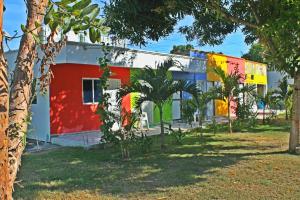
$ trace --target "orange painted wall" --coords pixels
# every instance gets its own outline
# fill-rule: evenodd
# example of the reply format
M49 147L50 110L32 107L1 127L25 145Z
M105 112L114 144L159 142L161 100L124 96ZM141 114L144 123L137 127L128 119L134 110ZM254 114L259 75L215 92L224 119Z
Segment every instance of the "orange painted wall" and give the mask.
M97 130L99 130L100 123L99 116L95 113L97 108L97 104L83 104L82 89L82 78L98 78L102 75L99 66L95 65L71 64L58 64L51 67L54 77L50 85L50 130L51 134L61 134L79 132ZM112 74L111 78L120 79L122 84L128 84L130 81L130 69L115 67L111 67ZM130 98L122 103L126 110L130 110Z

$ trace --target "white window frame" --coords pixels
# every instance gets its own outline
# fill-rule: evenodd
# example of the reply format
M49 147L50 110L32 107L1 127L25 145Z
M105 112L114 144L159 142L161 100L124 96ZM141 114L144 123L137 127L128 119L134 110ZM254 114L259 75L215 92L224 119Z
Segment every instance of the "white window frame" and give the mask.
M99 78L82 78L82 101L83 105L91 105L95 104L96 105L100 102L95 102L95 96L94 92L95 94L94 88L94 84L95 80L99 80ZM92 82L92 96L93 102L84 102L84 96L83 81L85 80L91 80Z

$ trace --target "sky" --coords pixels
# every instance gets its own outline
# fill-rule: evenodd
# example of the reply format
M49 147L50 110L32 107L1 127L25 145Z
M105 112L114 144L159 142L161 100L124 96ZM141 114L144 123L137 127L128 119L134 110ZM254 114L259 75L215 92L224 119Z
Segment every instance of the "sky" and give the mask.
M198 46L196 41L190 42L188 43L193 44L195 48L200 50L207 51L222 52L227 55L239 57L245 53L249 50L249 46L246 45L244 41L244 35L239 29L238 31L227 36L223 43L223 44L215 46ZM4 14L4 29L10 36L14 35L16 30L20 35L22 32L19 25L25 24L26 20L26 10L24 0L6 0L5 3L6 10ZM183 45L188 44L185 38L185 36L177 32L175 32L168 36L156 42L151 41L145 46L141 47L133 46L129 46L130 48L147 50L165 53L169 53L173 46L174 45ZM184 25L190 25L193 21L193 17L187 17L180 21L175 29L179 30L178 27ZM9 48L13 50L18 48L20 40L16 39L8 43ZM8 50L7 45L4 49Z

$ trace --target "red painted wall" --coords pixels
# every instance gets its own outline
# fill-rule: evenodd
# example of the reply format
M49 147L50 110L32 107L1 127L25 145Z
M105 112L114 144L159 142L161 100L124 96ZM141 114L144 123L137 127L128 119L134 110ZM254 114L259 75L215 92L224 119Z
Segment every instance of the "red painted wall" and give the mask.
M236 66L237 66L239 73L242 74L243 78L240 80L242 84L244 82L245 68L245 60L240 58L228 57L227 56L228 70L228 74L233 73L234 71Z
M58 64L51 67L54 77L50 85L50 130L51 134L61 134L79 132L97 130L99 130L100 123L99 116L95 113L97 108L97 104L83 104L82 89L82 78L98 78L102 75L99 66L97 65L69 64ZM111 78L120 79L122 84L128 84L130 81L130 69L115 67L111 67L112 74ZM125 108L130 110L130 100L126 100L123 105Z
M240 58L231 57L227 56L228 69L228 74L233 73L233 71L234 73L236 66L239 72L242 76L242 78L240 80L241 83L244 83L245 73L245 60ZM234 118L235 115L236 106L236 102L232 101L230 103L230 107L231 113Z

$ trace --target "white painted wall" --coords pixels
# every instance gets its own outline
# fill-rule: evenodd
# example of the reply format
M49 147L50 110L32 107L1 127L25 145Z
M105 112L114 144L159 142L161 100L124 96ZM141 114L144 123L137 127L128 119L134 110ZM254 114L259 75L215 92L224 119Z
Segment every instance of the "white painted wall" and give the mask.
M40 140L41 141L50 141L50 116L49 112L50 108L49 101L49 94L47 91L44 95L38 92L37 95L37 104L33 104L31 109L32 113L32 119L31 123L28 128L27 138ZM5 53L5 55L7 59L10 75L13 71L15 67L15 62L17 55L17 51L10 51ZM39 69L37 64L34 68L35 77L39 77ZM11 76L9 76L10 80L11 82Z
M140 51L121 48L115 48L110 51L111 52L108 56L111 65L126 67L143 68L147 65L148 67L156 68L158 64L170 58L177 61L184 67L186 71L189 69L190 65L192 59L187 56L182 56L152 52L144 51ZM56 59L56 63L72 63L89 64L93 64L98 65L98 58L104 57L104 53L100 45L90 44L84 43L68 42L62 53L63 55ZM181 70L175 67L170 70L179 71Z

